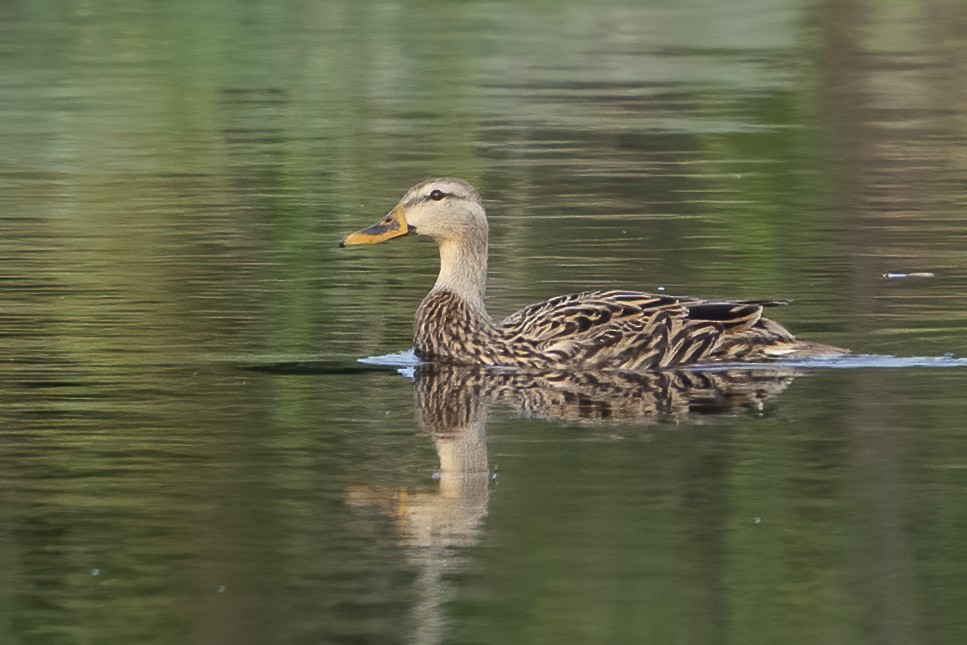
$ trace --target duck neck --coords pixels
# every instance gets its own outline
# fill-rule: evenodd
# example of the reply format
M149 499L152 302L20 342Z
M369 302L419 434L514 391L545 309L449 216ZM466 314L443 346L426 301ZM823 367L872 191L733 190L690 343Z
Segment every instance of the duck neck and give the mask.
M440 261L440 273L432 291L445 290L457 295L473 308L484 312L484 299L486 287L488 246L487 241L478 239L458 241L446 240L439 241Z

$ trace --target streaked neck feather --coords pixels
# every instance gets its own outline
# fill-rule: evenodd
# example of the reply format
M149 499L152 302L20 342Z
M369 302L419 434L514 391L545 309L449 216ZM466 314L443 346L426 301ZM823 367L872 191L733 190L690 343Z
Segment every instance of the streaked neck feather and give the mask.
M443 240L439 242L440 258L440 273L432 291L444 290L451 292L464 300L472 307L484 312L484 298L486 289L487 269L487 241L478 239L461 241Z

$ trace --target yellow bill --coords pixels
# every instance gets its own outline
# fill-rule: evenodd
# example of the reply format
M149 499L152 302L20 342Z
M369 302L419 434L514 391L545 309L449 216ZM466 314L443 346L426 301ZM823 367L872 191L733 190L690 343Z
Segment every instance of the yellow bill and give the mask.
M383 242L396 237L404 236L411 232L411 228L407 223L403 206L399 205L375 224L371 226L348 235L340 242L340 246L375 244Z

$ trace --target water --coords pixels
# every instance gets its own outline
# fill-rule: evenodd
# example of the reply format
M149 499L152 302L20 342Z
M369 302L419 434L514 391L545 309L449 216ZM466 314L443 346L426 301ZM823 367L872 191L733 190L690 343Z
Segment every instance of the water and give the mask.
M965 111L967 34L958 3L919 3L701 2L681 3L257 3L9 3L0 9L0 628L3 643L528 642L963 642L967 636L965 518L967 308ZM442 173L466 177L482 191L492 224L489 307L496 316L556 294L591 288L637 288L718 297L791 299L774 317L805 338L850 347L858 356L843 363L592 383L577 378L522 382L506 374L424 372L405 358L359 363L409 348L413 310L436 276L435 249L416 239L363 249L337 249L338 239L382 216L412 183Z

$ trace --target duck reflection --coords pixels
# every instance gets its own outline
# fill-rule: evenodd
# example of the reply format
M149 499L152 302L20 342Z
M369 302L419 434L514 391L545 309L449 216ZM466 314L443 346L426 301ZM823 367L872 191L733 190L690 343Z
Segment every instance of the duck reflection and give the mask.
M524 417L593 424L609 423L644 424L660 422L699 423L708 415L726 415L761 410L769 399L782 392L799 372L777 366L752 369L685 370L646 372L576 372L552 371L539 373L454 366L422 365L415 372L416 398L421 426L435 436L452 432L447 428L463 426L474 415L497 403L506 404Z
M486 428L489 410L496 405L512 408L519 416L591 425L692 424L761 410L769 400L783 391L801 372L779 367L669 371L647 373L617 372L575 373L560 371L538 373L467 366L423 364L414 371L415 408L420 426L434 439L439 460L438 483L433 490L405 491L358 486L349 491L349 500L355 506L374 507L394 519L409 560L419 569L414 624L416 642L442 642L445 624L442 606L454 593L444 573L459 568L464 548L477 544L487 514L491 482L486 443Z

